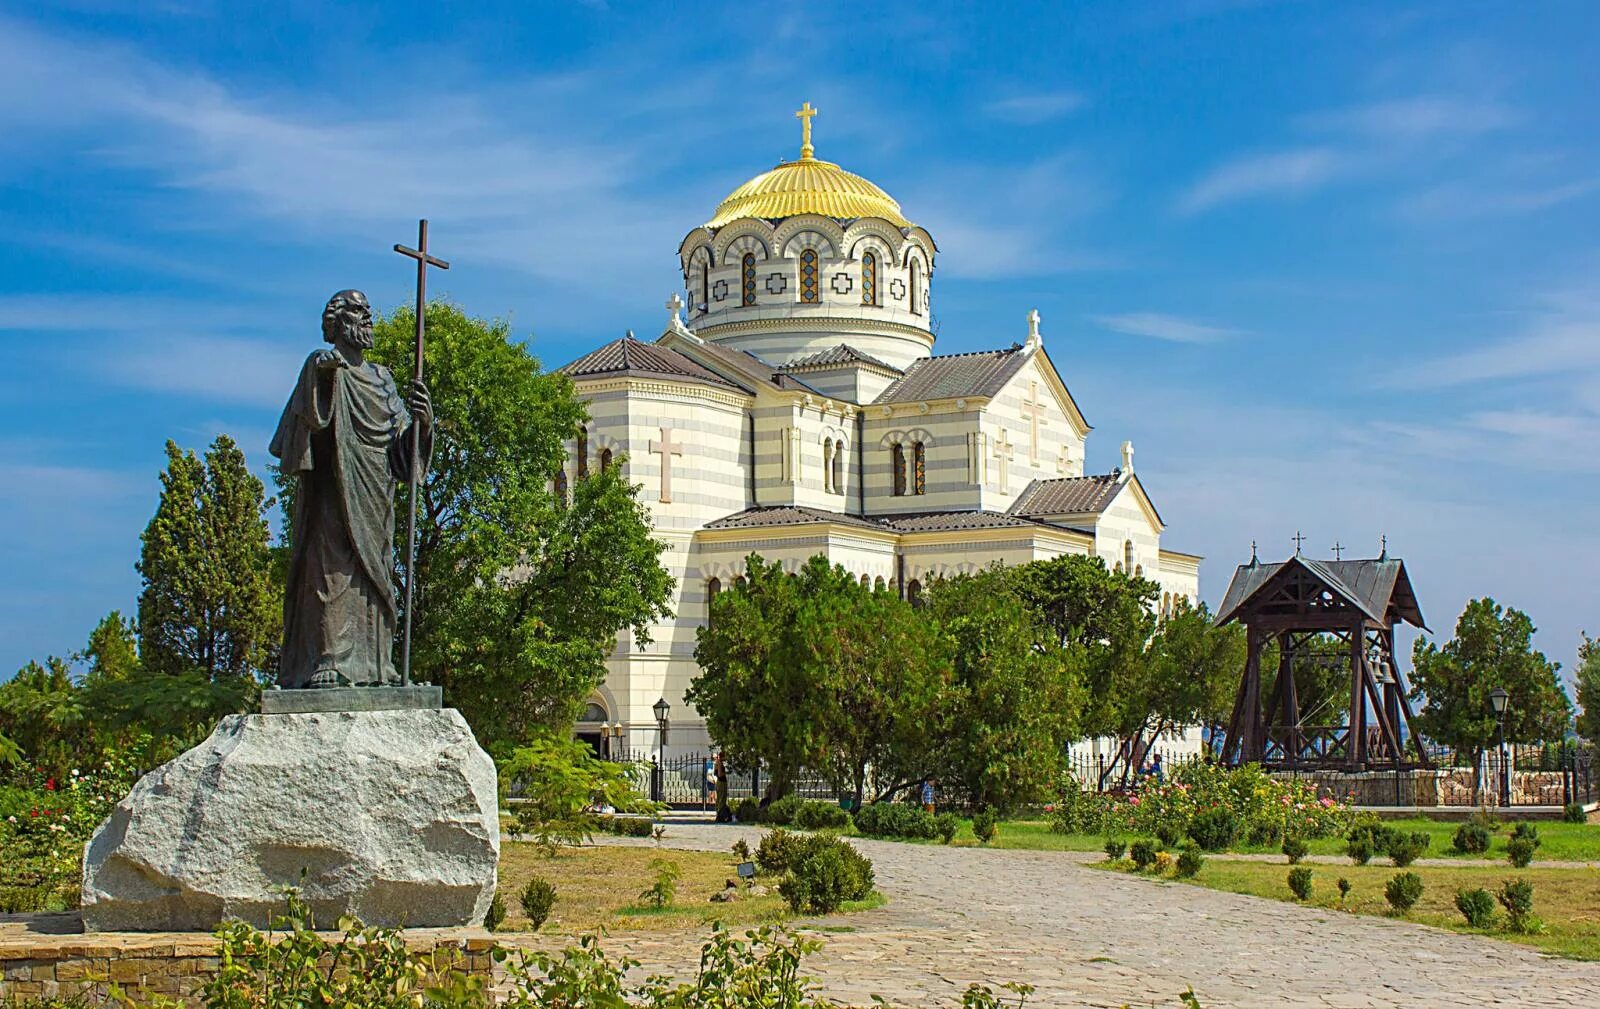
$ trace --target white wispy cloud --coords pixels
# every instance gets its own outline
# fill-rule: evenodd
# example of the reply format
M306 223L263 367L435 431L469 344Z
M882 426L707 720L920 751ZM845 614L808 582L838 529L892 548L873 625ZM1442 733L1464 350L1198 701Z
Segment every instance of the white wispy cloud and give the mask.
M202 400L261 407L282 406L310 346L204 334L174 335L149 338L133 344L114 343L98 355L96 367L103 378L114 383L157 392L180 394Z
M1491 100L1472 100L1448 95L1424 95L1382 101L1307 114L1300 119L1301 125L1311 129L1362 135L1388 140L1419 141L1448 136L1471 136L1501 129L1517 124L1522 118L1520 111L1502 102Z
M1201 323L1193 320L1157 312L1134 312L1118 314L1088 316L1092 321L1114 332L1174 342L1199 344L1212 343L1243 334L1241 330Z
M1388 383L1396 386L1418 388L1441 388L1484 382L1552 375L1585 375L1600 368L1600 319L1556 318L1537 323L1527 331L1509 338L1397 368Z
M991 101L983 107L983 111L993 118L1020 125L1036 125L1063 117L1084 107L1088 100L1080 93L1069 91L1052 91L1016 95Z
M1252 154L1226 162L1212 169L1191 186L1179 201L1179 209L1185 213L1198 213L1225 203L1251 197L1295 195L1316 188L1336 177L1343 167L1343 157L1337 150L1326 146L1313 146Z

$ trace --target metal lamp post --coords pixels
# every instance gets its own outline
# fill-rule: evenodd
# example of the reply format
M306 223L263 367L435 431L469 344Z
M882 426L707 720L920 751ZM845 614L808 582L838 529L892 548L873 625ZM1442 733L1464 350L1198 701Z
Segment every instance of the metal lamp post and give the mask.
M1509 701L1509 693L1502 688L1496 687L1489 693L1490 700L1497 721L1498 743L1501 771L1500 803L1502 808L1510 806L1510 770L1508 766L1505 745L1505 719Z
M662 802L665 749L669 724L670 705L663 696L652 707L657 722L659 735L658 748L652 776L652 801Z

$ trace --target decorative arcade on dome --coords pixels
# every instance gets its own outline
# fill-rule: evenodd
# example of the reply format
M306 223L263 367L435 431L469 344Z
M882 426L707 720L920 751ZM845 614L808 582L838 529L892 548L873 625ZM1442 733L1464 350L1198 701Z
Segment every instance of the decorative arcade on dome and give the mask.
M1164 521L1134 469L1131 443L1111 452L1109 471L1086 471L1089 425L1047 351L1038 312L1018 309L1017 339L1002 347L935 356L931 311L937 244L882 187L816 155L811 132L817 110L807 103L796 113L801 125L800 153L738 186L679 244L682 290L668 298L666 324L655 340L615 339L564 367L590 415L552 486L563 494L599 467L618 466L641 490L677 585L672 618L652 627L649 642L620 641L576 731L605 753L649 757L661 747L653 710L659 702L672 711L674 751L708 746L703 722L683 697L694 676L696 634L716 593L735 584L752 552L793 571L819 553L869 584L914 600L930 582L949 575L1067 554L1089 554L1162 585L1161 612L1198 595L1199 557L1163 546ZM1161 744L1177 753L1196 739Z

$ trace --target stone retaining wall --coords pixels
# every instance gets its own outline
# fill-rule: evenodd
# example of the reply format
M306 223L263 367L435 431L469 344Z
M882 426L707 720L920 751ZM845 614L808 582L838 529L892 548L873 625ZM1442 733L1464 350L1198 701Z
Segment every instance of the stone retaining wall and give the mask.
M1296 775L1289 772L1275 772L1275 776L1314 782L1321 792L1358 806L1389 807L1467 807L1500 805L1498 776L1486 774L1475 793L1473 787L1473 771L1469 768L1447 768L1434 770L1416 769L1397 772L1380 770L1354 773L1322 770L1301 771ZM1547 806L1559 810L1563 803L1563 774L1558 771L1518 771L1512 776L1511 805L1534 807Z
M158 994L180 999L192 1006L201 1005L198 993L218 970L217 941L212 935L191 933L68 933L77 925L75 914L0 916L0 1000L72 996L82 993L104 998L113 983L132 993ZM480 929L418 929L405 932L406 945L414 952L437 953L453 958L459 968L493 982L492 936Z

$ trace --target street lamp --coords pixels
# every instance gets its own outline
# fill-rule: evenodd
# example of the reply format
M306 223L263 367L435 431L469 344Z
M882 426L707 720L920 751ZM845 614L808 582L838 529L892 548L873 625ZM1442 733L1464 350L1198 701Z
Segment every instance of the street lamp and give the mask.
M652 785L652 801L663 802L664 766L665 749L669 724L670 705L663 696L652 707L657 722L659 735L658 750L654 769Z
M1506 757L1504 728L1506 714L1509 703L1509 693L1501 687L1496 687L1490 693L1489 697L1497 721L1498 745L1501 767L1501 791L1500 803L1502 808L1510 806L1510 774Z

